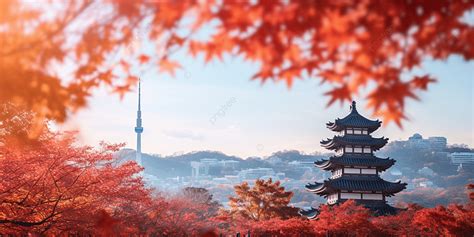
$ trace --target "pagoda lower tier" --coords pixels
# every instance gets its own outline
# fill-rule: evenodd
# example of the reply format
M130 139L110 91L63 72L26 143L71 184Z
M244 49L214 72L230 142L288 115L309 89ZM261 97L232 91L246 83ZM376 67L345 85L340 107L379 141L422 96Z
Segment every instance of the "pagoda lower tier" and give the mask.
M396 161L394 159L386 158L379 158L371 154L344 154L340 156L331 156L328 160L324 159L319 161L314 162L315 166L324 170L333 171L338 169L349 168L362 168L366 167L369 168L373 168L379 172L384 171L394 165Z
M402 209L393 207L388 204L384 201L370 200L354 200L357 205L361 205L368 209L375 216L380 216L393 215L397 214L400 210L404 210ZM312 207L310 209L304 210L300 210L300 214L311 220L316 219L320 212L320 210ZM342 203L348 200L342 200L338 203Z
M390 197L406 188L406 184L399 181L394 183L386 181L376 175L344 175L337 178L327 180L321 183L315 183L306 185L306 190L324 197L328 198L328 204L335 204L343 200L349 199L360 200L372 200L385 201L385 197Z
M343 136L335 136L330 139L324 140L320 142L323 147L330 150L336 150L342 147L342 148L348 145L351 146L371 146L372 151L376 151L386 145L389 139L384 137L378 138L374 138L369 135L358 135L346 134Z

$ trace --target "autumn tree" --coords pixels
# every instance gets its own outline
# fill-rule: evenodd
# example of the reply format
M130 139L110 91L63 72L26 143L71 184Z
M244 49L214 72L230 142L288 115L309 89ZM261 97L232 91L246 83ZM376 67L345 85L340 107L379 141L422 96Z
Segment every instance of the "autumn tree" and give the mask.
M173 197L169 198L159 198L154 201L158 201L148 213L144 223L139 224L145 227L143 233L146 233L146 236L202 236L213 233L217 226L217 224L213 220L215 213L210 212L210 207L206 204L193 202L193 200L181 197Z
M129 203L135 203L133 210L140 211L149 198L149 190L144 188L141 178L137 174L142 169L133 162L129 162L121 165L115 165L112 154L120 146L103 144L98 150L87 146L77 146L74 133L52 133L46 126L33 142L16 139L16 132L2 132L0 150L0 233L32 233L54 235L62 233L93 233L100 222L109 218L117 223L117 227L126 220L130 221L134 219L134 213L128 209ZM23 112L15 116L5 116L0 123L11 123L7 120L12 118L13 123L27 125L33 122L22 120L28 117Z
M220 207L221 208L222 207L217 201L213 199L213 195L209 193L208 189L203 188L193 187L186 187L181 191L181 195L184 199L188 200L193 203L206 206L207 207L206 214L207 215L216 215Z
M35 121L36 116L34 112L25 107L16 105L10 102L0 103L0 143L10 142L19 142L24 145L28 145L36 140L38 134L40 134L45 130L47 125L45 120Z
M474 211L467 209L460 205L452 204L447 207L441 206L433 208L423 209L414 214L412 225L417 227L418 230L422 236L470 236L474 234Z
M471 204L474 204L474 184L468 184L466 188L467 188L469 200L470 200Z
M332 206L326 205L322 205L318 216L313 225L315 233L322 236L365 236L369 235L374 227L370 221L371 214L369 210L360 205L356 205L355 201L350 200L338 205Z
M421 235L417 227L412 224L414 216L420 210L425 209L421 206L416 204L409 204L406 209L397 213L397 215L379 216L375 218L371 218L371 222L375 228L370 232L376 236L419 236Z
M273 219L258 221L248 221L243 225L239 226L238 232L242 233L246 233L250 230L251 236L277 236L300 237L311 237L316 236L311 221L300 218L292 218L284 220L277 218L271 218Z
M474 34L472 23L466 21L466 16L474 7L474 1L272 1L268 0L252 1L149 1L145 0L131 1L66 1L59 3L37 3L29 1L7 0L1 2L0 13L0 74L0 102L11 101L23 104L37 111L37 115L63 121L68 112L85 106L93 88L104 85L121 94L132 89L141 66L157 66L160 71L173 73L181 66L173 57L174 51L183 50L194 56L201 55L208 61L215 59L223 59L225 55L240 56L247 61L256 63L259 67L252 78L263 82L268 80L285 81L289 87L298 78L315 78L331 86L327 94L330 105L337 101L350 101L353 96L363 92L368 101L367 106L386 121L400 124L405 117L404 110L407 98L419 99L417 94L436 80L428 74L416 74L410 78L402 79L402 73L412 73L425 59L444 60L453 55L458 55L467 60L472 60L474 56L472 41ZM140 46L144 41L151 42L156 46L155 52L144 52Z
M297 209L289 206L289 204L293 193L285 191L284 187L280 186L280 181L273 182L272 179L265 180L257 179L254 186L252 187L246 182L235 186L235 197L229 197L230 203L229 202L231 215L241 216L245 218L258 221L263 220L267 220L273 218L278 218L285 219L296 215Z

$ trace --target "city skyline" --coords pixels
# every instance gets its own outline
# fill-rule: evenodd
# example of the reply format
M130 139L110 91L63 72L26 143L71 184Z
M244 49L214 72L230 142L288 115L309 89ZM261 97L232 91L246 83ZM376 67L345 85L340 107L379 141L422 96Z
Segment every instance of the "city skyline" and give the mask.
M296 81L291 89L286 88L286 84L269 82L262 85L258 82L249 80L256 65L244 63L239 59L225 58L226 63L212 62L205 65L202 58L193 59L178 55L184 69L178 71L175 78L151 70L143 75L142 101L143 111L143 126L147 128L143 135L143 152L167 155L203 150L214 150L241 157L258 156L267 156L279 150L297 150L309 153L323 150L319 145L319 141L328 135L323 124L342 113L349 111L349 101L341 106L337 104L326 108L327 98L323 96L328 87L324 85L320 86L318 78L314 78ZM409 120L404 120L402 130L392 123L381 128L379 133L391 138L390 141L406 139L415 133L421 133L424 137L437 136L447 137L449 144L466 144L473 148L473 92L472 73L473 64L453 56L446 62L426 61L424 73L429 72L439 81L420 95L421 101L407 100L406 109ZM94 99L88 107L71 116L69 120L61 127L66 130L80 129L80 143L95 145L102 140L115 143L125 142L127 148L135 148L133 128L137 94L133 92L125 95L123 101L101 88L94 93ZM353 98L361 105L360 113L372 119L371 111L364 108L365 101L363 97Z

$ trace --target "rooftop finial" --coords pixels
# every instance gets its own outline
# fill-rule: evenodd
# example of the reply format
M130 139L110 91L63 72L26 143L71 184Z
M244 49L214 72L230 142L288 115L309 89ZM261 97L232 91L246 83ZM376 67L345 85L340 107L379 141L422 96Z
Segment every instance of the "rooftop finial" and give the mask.
M350 107L351 111L356 111L356 102L354 101L352 101L352 105Z

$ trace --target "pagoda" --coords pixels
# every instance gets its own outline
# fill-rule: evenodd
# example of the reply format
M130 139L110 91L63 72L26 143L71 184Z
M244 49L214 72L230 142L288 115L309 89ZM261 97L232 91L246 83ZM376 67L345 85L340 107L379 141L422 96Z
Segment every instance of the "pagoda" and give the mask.
M387 197L390 197L406 188L407 183L395 182L389 182L380 178L379 174L394 165L395 159L377 157L373 154L387 144L389 138L375 138L370 135L381 126L381 121L368 119L359 114L356 108L356 103L352 102L350 114L345 117L326 124L329 129L337 133L334 137L320 142L324 148L334 151L335 155L325 159L315 162L315 166L327 171L331 171L331 177L321 183L316 182L306 185L306 190L325 197L328 205L336 205L350 199L352 199L374 212L375 215L389 215L397 213L398 209L391 206L386 203ZM318 213L317 209L312 208L309 210L302 210L300 213L310 219L316 218Z

